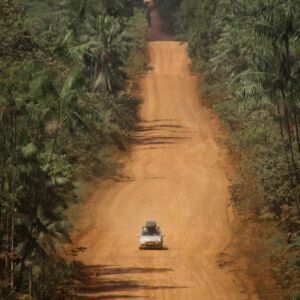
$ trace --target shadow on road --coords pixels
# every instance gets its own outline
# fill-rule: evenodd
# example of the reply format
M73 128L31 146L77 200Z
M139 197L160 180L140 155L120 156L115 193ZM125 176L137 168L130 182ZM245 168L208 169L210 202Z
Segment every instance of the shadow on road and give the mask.
M155 290L178 289L186 288L183 286L161 285L149 285L136 280L122 279L122 276L129 274L142 274L172 272L173 270L169 268L149 268L129 267L125 267L106 265L91 266L81 265L79 269L79 276L80 280L78 290L79 299L83 300L102 299L145 299L148 297L131 294L135 291L137 292L143 290Z
M155 41L173 41L174 39L169 29L170 29L167 23L162 20L160 16L159 10L152 4L148 5L150 20L151 18L150 27L148 31L147 38L148 42Z
M149 145L147 146L156 145L169 145L177 143L184 140L190 139L190 137L185 135L193 133L183 126L178 124L172 124L170 121L166 123L165 120L155 120L153 121L147 121L141 122L141 126L137 129L137 133L133 139L133 143L137 145Z
M169 250L169 248L165 246L162 248L157 249L153 248L141 248L138 250L145 251L164 251Z
M82 298L81 297L78 299L87 300L105 300L103 299L107 300L112 299L116 300L127 299L146 299L149 297L140 296L122 295L105 295L101 296L86 296Z

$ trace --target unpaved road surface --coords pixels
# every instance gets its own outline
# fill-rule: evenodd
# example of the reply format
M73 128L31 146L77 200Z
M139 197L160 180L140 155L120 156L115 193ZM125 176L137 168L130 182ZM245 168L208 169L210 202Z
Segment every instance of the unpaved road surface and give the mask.
M83 270L84 283L80 292L83 299L167 299L172 300L247 299L234 274L219 267L217 263L217 257L230 241L231 233L229 225L227 208L229 201L228 191L229 181L226 171L227 160L225 151L218 142L219 130L218 122L211 112L200 104L196 90L196 78L190 74L190 63L186 51L186 46L174 41L166 41L163 35L163 41L152 41L148 43L152 69L141 82L141 90L144 101L141 113L142 120L139 130L136 134L136 143L122 171L123 177L118 181L109 180L99 185L91 198L86 200L77 223L80 229L73 237L75 244L88 249L77 257L88 266ZM138 250L137 235L145 221L153 219L157 221L166 235L165 242L167 250ZM155 38L152 33L151 40Z

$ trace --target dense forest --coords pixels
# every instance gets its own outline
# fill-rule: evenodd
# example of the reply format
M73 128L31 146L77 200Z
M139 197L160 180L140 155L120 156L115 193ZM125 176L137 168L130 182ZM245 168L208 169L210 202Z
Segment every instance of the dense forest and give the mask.
M147 62L144 49L146 32L148 25L146 13L140 1L124 0L34 0L1 0L0 6L0 170L0 299L70 299L74 293L74 281L75 266L66 259L62 246L70 241L69 233L72 226L66 217L67 207L76 200L76 181L87 174L104 174L113 166L113 154L129 146L130 136L138 117L139 100L132 91L132 78L145 70Z
M231 189L232 202L240 213L241 220L239 245L250 261L247 271L256 278L257 289L263 299L300 299L300 146L300 8L298 0L257 0L253 1L235 0L171 0L159 0L162 13L170 18L178 39L188 42L190 56L193 62L194 71L201 74L199 84L204 102L215 109L228 130L230 136L226 140L235 159L237 168L235 179Z
M78 200L77 183L81 178L108 174L115 166L114 155L128 148L137 121L140 100L136 95L133 78L146 69L145 38L148 25L147 16L140 0L0 0L0 255L0 299L75 299L78 276L77 264L67 257L64 245L71 243L70 234L72 226L66 215L70 205ZM235 176L230 190L232 202L238 214L235 245L242 256L247 257L248 273L253 279L261 299L300 299L300 5L299 0L157 0L162 14L172 23L176 39L187 42L194 72L201 74L199 84L202 101L216 111L227 129L228 135L225 141L235 161ZM73 255L82 249L73 249Z

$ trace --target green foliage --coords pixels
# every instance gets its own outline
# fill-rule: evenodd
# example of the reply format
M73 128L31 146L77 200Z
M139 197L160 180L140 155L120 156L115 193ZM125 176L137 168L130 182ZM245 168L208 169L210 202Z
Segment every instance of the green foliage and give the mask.
M0 2L0 73L0 218L0 299L9 295L13 300L18 295L26 293L37 299L67 299L71 299L70 293L74 292L74 267L57 256L62 253L62 245L70 242L69 232L72 227L65 215L67 207L76 200L74 183L79 174L94 172L103 175L113 164L111 157L113 151L126 149L130 141L130 132L134 129L138 116L139 100L128 93L127 82L134 73L129 75L126 70L132 57L143 51L147 24L146 15L141 7L128 0L100 1L91 0L41 1L16 0Z
M250 212L253 217L263 228L266 221L277 225L278 231L282 231L286 239L275 243L271 243L272 238L263 236L270 241L270 248L275 251L267 257L274 271L274 275L281 285L284 296L288 299L294 299L300 295L299 284L300 275L299 260L299 245L298 240L300 225L300 146L299 132L300 84L300 46L299 39L300 25L299 2L295 1L270 0L266 1L222 0L209 1L183 0L175 6L176 29L179 36L189 44L189 50L195 70L202 73L201 89L204 93L204 97L217 111L230 133L230 137L227 141L234 155L239 161L239 170L235 181L231 188L232 199L237 208L246 215Z

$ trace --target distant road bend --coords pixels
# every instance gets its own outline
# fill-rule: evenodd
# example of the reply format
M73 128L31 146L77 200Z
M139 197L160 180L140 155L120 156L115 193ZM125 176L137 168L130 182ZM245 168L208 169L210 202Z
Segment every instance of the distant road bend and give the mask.
M141 113L142 121L136 135L136 143L123 169L124 179L118 182L109 180L101 184L85 203L78 221L78 232L74 233L73 239L76 245L88 248L78 258L87 265L83 275L85 279L81 291L82 299L112 299L221 300L249 299L244 293L233 273L220 268L216 262L218 255L230 241L231 233L228 221L227 208L229 201L228 189L229 181L225 168L227 162L225 150L216 141L219 135L218 122L211 112L200 104L196 90L196 78L191 75L189 68L190 62L186 50L186 45L170 40L166 34L161 33L158 11L152 10L152 27L149 33L149 51L152 69L141 81L141 90L144 101ZM137 235L142 225L147 219L156 219L166 236L165 241L168 250L138 251Z

